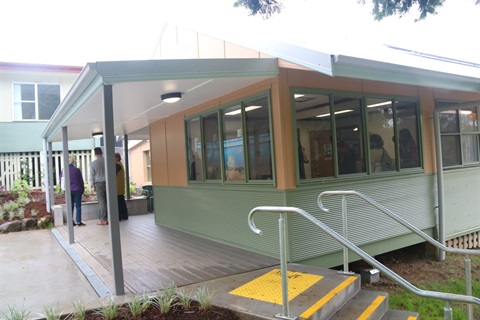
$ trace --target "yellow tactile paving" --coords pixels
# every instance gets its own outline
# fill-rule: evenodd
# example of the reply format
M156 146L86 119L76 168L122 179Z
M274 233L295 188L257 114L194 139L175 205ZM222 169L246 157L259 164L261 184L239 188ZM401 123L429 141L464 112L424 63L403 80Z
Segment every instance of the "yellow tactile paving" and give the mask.
M322 298L300 315L300 318L308 319L311 316L318 310L321 308L333 298L346 288L358 278L351 276L350 276Z
M417 320L417 317L415 316L409 316L407 320Z
M279 269L275 269L257 278L230 292L231 294L254 299L277 304L282 305L281 273ZM323 278L322 276L299 272L292 271L288 271L288 300L290 301Z
M364 311L357 319L358 320L368 320L373 313L380 305L386 298L385 296L377 296L374 300Z

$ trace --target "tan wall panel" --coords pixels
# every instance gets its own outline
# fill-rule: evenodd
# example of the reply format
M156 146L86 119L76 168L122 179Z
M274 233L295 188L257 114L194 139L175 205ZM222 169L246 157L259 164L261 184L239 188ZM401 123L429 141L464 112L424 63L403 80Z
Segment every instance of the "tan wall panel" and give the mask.
M198 33L193 31L182 28L177 28L177 44L179 52L182 58L198 58L199 54L198 51Z
M225 50L224 41L220 40L200 34L198 34L198 48L199 58L225 58Z
M187 186L187 172L186 156L184 122L183 114L168 118L166 122L167 142L167 158L168 164L166 168L166 173L168 176L168 184L171 186Z
M225 57L228 58L259 58L259 52L245 48L245 47L240 46L227 42L225 42Z
M340 77L332 77L316 72L310 71L292 70L288 70L288 85L291 87L297 87L312 88L326 90L334 90L349 91L362 92L362 84L361 80L356 79L352 79Z
M417 97L418 95L418 87L416 86L400 84L392 83L387 83L375 81L366 80L362 80L363 92L366 93L379 94L383 94L390 95L390 94L406 96Z
M159 186L168 186L168 166L166 152L167 148L166 137L166 130L164 121L158 121L150 126L150 137L152 172L152 184Z
M456 100L464 102L475 101L480 100L480 92L463 92L455 91L440 89L434 89L434 97L435 99L444 100Z
M292 121L292 117L290 96L290 92L288 88L288 72L281 70L278 78L278 82L272 86L272 110L275 160L277 188L282 190L295 189L296 185L295 164Z

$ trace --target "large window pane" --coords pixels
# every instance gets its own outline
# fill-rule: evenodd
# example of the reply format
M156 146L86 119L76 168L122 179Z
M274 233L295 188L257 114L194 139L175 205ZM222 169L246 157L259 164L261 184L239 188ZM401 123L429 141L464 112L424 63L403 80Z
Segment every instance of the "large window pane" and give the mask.
M441 138L442 154L442 158L443 166L452 166L461 164L460 151L460 145L459 136L457 135L455 136L451 135L449 136L442 136Z
M395 163L394 159L395 155L395 143L391 140L394 135L394 127L392 101L381 99L367 99L368 126L370 141L370 168L371 172L378 172L395 170Z
M441 133L454 133L459 132L459 126L458 115L457 110L448 110L450 111L445 111L440 113L439 115L440 123L440 127Z
M363 129L361 111L361 100L358 98L334 97L334 109L336 128L337 150L337 155L338 171L340 175L361 172L365 172L364 147L362 140L363 133Z
M189 180L198 181L202 181L203 179L202 153L201 134L200 121L198 117L187 122L188 151L189 171Z
M218 117L217 113L216 113L203 117L203 135L205 143L205 151L204 149L205 157L206 180L217 180L221 179L221 166L220 155L219 132L219 128Z
M478 136L476 135L462 135L461 139L462 143L462 147L463 159L464 163L470 163L477 162L479 161L478 148Z
M396 101L396 105L397 123L399 148L400 166L401 169L406 168L420 167L420 156L418 130L417 108L417 104L413 102Z
M460 113L460 119L461 131L464 132L478 132L478 121L476 108L472 108L468 109L463 109L459 111Z
M42 85L38 84L38 111L40 120L48 120L53 114L60 102L60 85Z
M304 179L326 177L334 176L334 169L333 148L330 109L330 99L328 95L310 94L299 93L294 95L295 102L297 133L297 147L298 149L297 156L299 168L299 178Z
M242 109L240 104L223 111L223 126L224 148L224 157L225 177L226 181L245 181L245 176L244 145L243 141L242 124Z
M248 157L248 162L249 180L269 180L273 178L272 162L271 151L269 111L268 106L268 100L266 96L262 98L245 103L245 115L247 131Z

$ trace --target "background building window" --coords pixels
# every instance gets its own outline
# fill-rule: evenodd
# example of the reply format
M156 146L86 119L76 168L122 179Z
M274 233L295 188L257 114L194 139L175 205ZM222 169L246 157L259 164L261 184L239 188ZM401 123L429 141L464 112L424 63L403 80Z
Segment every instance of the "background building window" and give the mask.
M14 83L13 86L14 108L14 120L49 120L60 103L60 85L56 84L22 84Z
M145 162L146 168L146 181L150 182L152 181L151 176L151 155L150 150L146 150L148 151L144 151Z
M472 108L468 108L456 110L447 110L439 113L442 151L442 158L443 166L448 167L475 164L479 162L479 143L478 110L477 106ZM439 102L436 107L447 105L453 103Z

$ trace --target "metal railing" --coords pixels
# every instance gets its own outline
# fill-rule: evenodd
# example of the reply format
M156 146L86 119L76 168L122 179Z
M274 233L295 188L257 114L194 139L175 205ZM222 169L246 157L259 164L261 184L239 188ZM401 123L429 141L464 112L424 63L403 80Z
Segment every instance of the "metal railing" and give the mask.
M357 191L325 191L320 194L317 201L320 209L326 212L330 211L322 205L322 199L327 195L342 195L342 212L343 236L348 239L347 228L347 208L345 196L350 195L356 196L368 203L419 236L437 248L445 252L461 254L465 255L464 263L465 267L466 295L471 296L472 294L471 271L471 261L468 255L480 255L480 250L460 249L450 248L439 242L423 232L419 229L369 197ZM344 271L348 272L348 250L344 249ZM468 320L473 320L473 309L471 304L467 304L467 312ZM451 312L451 308L445 307L446 312Z
M480 299L475 297L462 295L424 290L417 288L359 248L348 240L308 213L301 209L294 207L260 206L251 210L248 216L248 224L251 230L260 236L263 232L255 226L253 217L258 212L280 213L279 224L280 257L281 269L282 297L282 313L276 315L276 317L284 319L297 319L297 317L290 315L288 298L287 259L286 241L287 237L287 226L285 222L287 213L295 213L300 215L319 228L345 247L353 251L365 261L385 274L394 281L416 295L428 298L432 298L446 301L449 308L449 302L457 302L480 305ZM445 319L451 319L452 313L449 313L450 318L447 318L448 314L445 310Z

